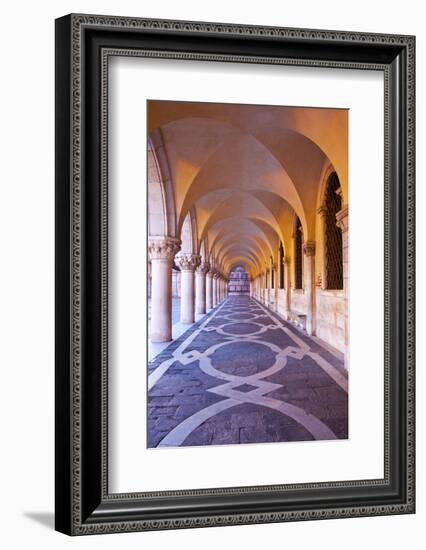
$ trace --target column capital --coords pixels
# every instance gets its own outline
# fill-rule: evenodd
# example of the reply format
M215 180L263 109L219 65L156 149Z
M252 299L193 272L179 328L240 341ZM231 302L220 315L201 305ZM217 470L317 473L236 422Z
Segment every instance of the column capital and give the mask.
M349 225L349 211L348 206L346 206L340 210L336 215L336 225L343 231L341 232L346 232L348 229Z
M200 262L196 269L196 273L204 275L208 274L207 273L210 269L210 264L207 262Z
M310 257L315 255L315 242L313 241L308 241L303 244L303 251L305 255L305 256Z
M148 241L148 252L150 260L154 260L173 261L174 256L180 249L181 241L175 237L150 237Z
M187 253L183 253L178 255L175 259L176 264L180 267L181 271L188 271L193 272L200 263L201 262L201 258L199 255Z
M325 205L323 204L317 209L317 213L322 217L326 217L325 216L327 212L327 209Z
M291 261L290 257L286 256L284 260L284 265L286 266L290 266Z
M221 275L220 271L216 270L214 270L213 275L213 276L215 279L219 279L221 276Z

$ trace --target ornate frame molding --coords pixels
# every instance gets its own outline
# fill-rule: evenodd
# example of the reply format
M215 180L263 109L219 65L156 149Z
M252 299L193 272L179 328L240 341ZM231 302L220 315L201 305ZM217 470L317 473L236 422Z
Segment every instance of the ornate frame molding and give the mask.
M56 125L57 264L56 313L56 529L72 535L224 525L410 513L414 512L414 229L415 38L411 36L177 21L72 14L56 21ZM108 339L108 173L107 169L108 85L108 59L112 56L126 56L344 68L383 71L385 79L385 372L385 477L381 480L371 480L147 493L109 494L107 469ZM100 145L96 161L91 162L88 150L97 148L88 128L100 134ZM213 496L222 498L214 513L204 513L203 508ZM188 499L187 511L179 512L172 504L177 497ZM214 39L211 47L228 52L206 51L205 38ZM99 205L93 212L88 208L89 196ZM329 497L329 504L314 499L319 494ZM163 507L155 513L149 505L161 502ZM159 49L157 37L163 37L167 45ZM97 395L92 409L87 406L88 400ZM402 420L396 418L398 410L406 410ZM231 43L246 51L236 54ZM399 456L396 448L397 439L403 448ZM349 495L353 495L351 505L343 504ZM399 338L395 344L390 340L391 332ZM94 114L94 105L99 105L99 119ZM398 320L390 314L398 306ZM93 381L89 382L86 374L90 367ZM96 98L95 84L99 86L100 97ZM293 504L303 500L305 509ZM377 494L373 504L368 497ZM401 118L397 128L396 112Z

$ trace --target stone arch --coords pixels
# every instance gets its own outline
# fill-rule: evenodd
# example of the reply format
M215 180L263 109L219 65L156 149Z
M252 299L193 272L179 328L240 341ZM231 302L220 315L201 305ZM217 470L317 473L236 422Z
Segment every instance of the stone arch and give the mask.
M148 137L147 157L148 175L148 184L149 188L148 197L148 223L150 224L150 219L154 213L155 217L153 228L156 233L151 233L151 224L149 227L150 235L154 236L165 235L172 237L176 237L177 233L177 220L174 188L166 152L160 131L156 131L152 135ZM162 228L164 233L157 233Z
M148 152L147 156L148 168L148 232L150 236L161 236L167 234L166 205L162 178L158 162L151 140L148 140Z

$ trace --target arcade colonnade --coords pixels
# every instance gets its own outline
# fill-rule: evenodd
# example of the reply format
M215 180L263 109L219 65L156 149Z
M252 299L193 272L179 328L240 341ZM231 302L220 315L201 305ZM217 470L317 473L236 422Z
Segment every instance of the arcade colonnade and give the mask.
M172 339L172 288L173 266L175 262L180 269L180 289L179 294L181 299L180 312L181 323L190 325L195 322L196 314L201 315L207 313L221 303L226 298L228 293L227 278L218 270L213 267L207 262L203 261L200 255L189 253L178 253L181 245L177 239L169 238L149 239L148 248L150 266L151 309L150 336L151 342L166 342Z
M348 255L349 232L348 175L348 114L346 110L163 101L148 101L148 253L151 305L150 340L156 343L172 339L172 293L181 295L181 322L189 325L201 314L209 311L226 298L230 273L236 268L243 268L250 278L250 296L311 335L315 335L347 356L349 272Z

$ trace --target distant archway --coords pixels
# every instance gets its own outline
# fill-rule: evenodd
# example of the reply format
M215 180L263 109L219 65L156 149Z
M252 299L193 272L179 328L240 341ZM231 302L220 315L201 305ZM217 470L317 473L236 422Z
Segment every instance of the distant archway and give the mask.
M228 294L232 296L233 295L250 295L250 280L249 275L245 269L241 266L237 266L230 272L228 286Z

